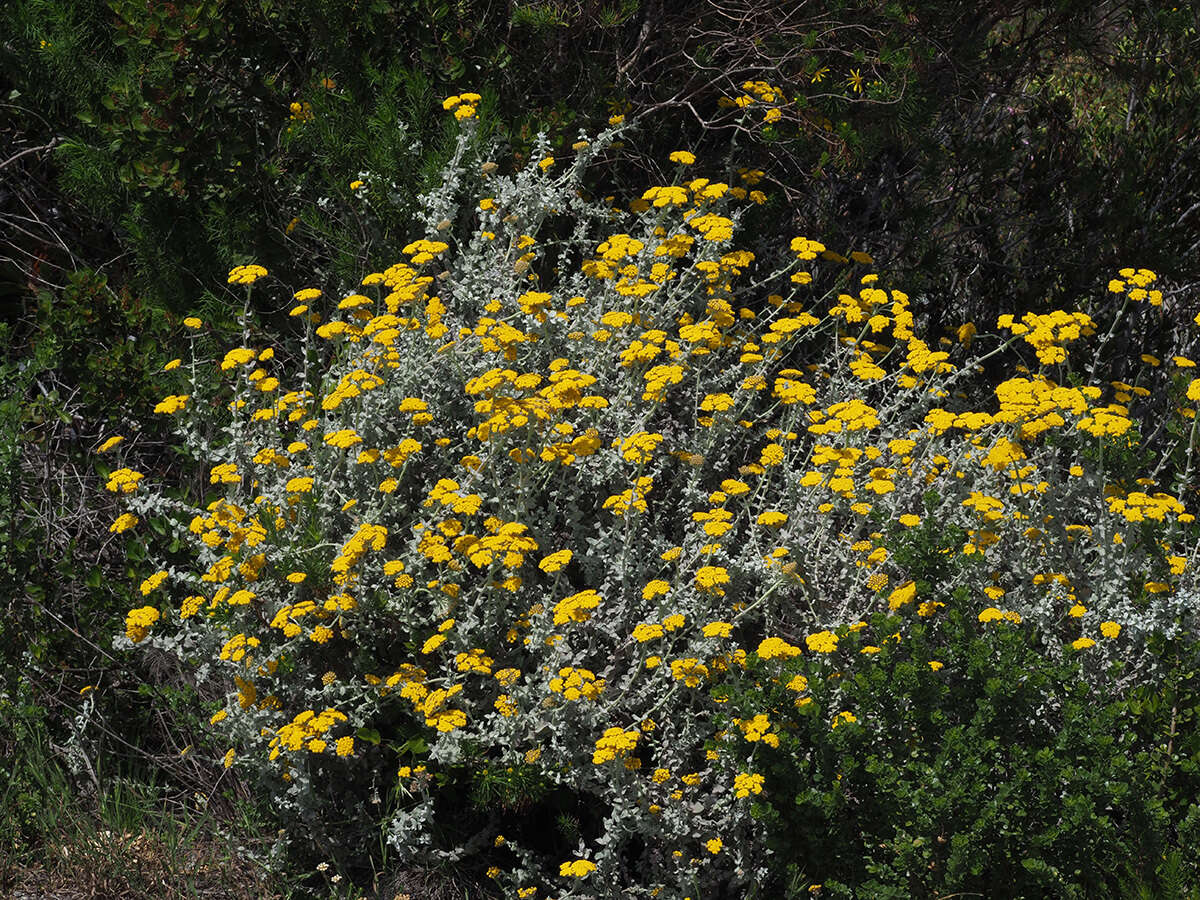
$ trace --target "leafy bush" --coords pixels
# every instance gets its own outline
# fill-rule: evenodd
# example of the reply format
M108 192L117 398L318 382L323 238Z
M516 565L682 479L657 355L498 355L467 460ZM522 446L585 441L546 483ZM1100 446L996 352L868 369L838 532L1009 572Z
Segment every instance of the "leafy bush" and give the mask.
M797 894L814 882L834 896L910 897L974 891L997 897L1114 895L1130 870L1152 884L1158 859L1177 838L1174 828L1189 814L1194 796L1166 803L1153 789L1156 764L1139 738L1136 720L1119 685L1119 667L1089 674L1086 648L1059 660L1047 653L1038 630L1003 620L980 621L968 592L962 589L935 613L902 617L880 613L841 632L840 655L756 664L731 706L742 713L728 726L747 762L767 776L758 805L768 843L782 862L775 876ZM801 700L786 685L801 677L811 688Z
M197 353L173 370L180 381L156 411L177 419L184 450L208 465L210 493L196 504L170 496L128 466L112 470L107 487L129 504L115 531L163 521L193 557L144 579L123 640L172 652L229 693L210 721L230 741L224 764L260 781L294 831L334 855L379 826L401 859L457 861L517 895L589 896L601 888L655 896L708 896L765 882L778 867L756 816L781 782L802 805L771 813L789 827L848 809L829 778L867 779L866 813L890 816L882 842L947 839L949 848L837 859L836 879L872 878L880 890L924 886L926 859L965 879L984 876L978 846L1013 846L1020 812L1048 823L1023 883L1061 885L1086 853L1114 846L1136 822L1160 821L1127 792L1128 761L1065 759L1119 721L1119 708L1088 703L1093 691L1147 676L1155 635L1193 635L1195 520L1177 494L1190 484L1191 454L1168 435L1155 442L1159 481L1118 467L1140 461L1134 386L1090 385L1075 363L1108 316L1102 310L1002 317L993 336L965 322L946 350L919 339L907 295L806 236L758 256L735 245L740 218L766 198L755 190L694 176L691 152L671 153L674 178L619 207L587 199L579 185L586 167L610 158L616 126L554 158L544 144L528 167L509 177L473 153L479 95L463 93L444 102L464 132L440 187L422 199L424 233L404 248L404 259L327 299L317 287L296 292L291 312L307 329L295 366L249 339L216 359ZM910 786L922 760L900 756L894 728L917 729L966 801L979 795L965 772L997 774L1006 763L998 743L1021 715L1031 743L1014 761L1039 772L981 822L944 827L927 788ZM1108 288L1134 306L1161 303L1154 272L1128 268ZM1020 367L979 404L981 363ZM228 276L251 293L272 288L267 269L248 264ZM747 694L760 688L792 731L777 731ZM778 659L807 667L807 680L770 681ZM1065 822L1086 830L1089 846L1064 850ZM780 772L808 764L820 783L802 786ZM1074 799L1061 824L1046 809L1063 791ZM1200 397L1200 380L1175 386L1180 403ZM1167 370L1148 368L1147 383L1168 390ZM1116 806L1109 822L1094 807L1103 800ZM1188 427L1195 411L1169 413ZM880 652L855 652L869 636Z

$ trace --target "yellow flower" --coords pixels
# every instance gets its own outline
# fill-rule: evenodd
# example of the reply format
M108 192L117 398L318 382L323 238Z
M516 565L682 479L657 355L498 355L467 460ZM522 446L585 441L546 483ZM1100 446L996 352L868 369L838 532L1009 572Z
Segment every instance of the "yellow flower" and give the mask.
M578 859L570 862L565 862L560 865L560 876L567 877L583 878L587 876L597 868L595 864L588 860L582 859Z
M109 529L111 533L119 534L135 526L139 521L138 517L130 513L122 513L112 524Z
M669 160L684 165L692 165L695 161L695 156L691 152L683 150L678 150L673 152L669 156Z
M808 681L806 677L802 675L796 675L785 685L786 689L799 693L804 692L808 687Z
M106 489L115 493L133 493L137 488L138 483L144 476L136 471L126 468L121 468L112 472L106 485Z
M307 493L312 491L314 482L314 478L306 476L302 476L289 479L285 486L285 490L289 493Z
M894 590L889 597L889 608L894 611L899 609L913 600L916 594L916 585L914 581L909 581Z
M789 658L801 654L801 649L777 637L768 637L760 642L756 650L757 655L762 659L783 658Z
M719 838L714 838L706 841L705 846L710 853L715 855L719 853L723 846L723 841Z
M435 634L425 641L420 652L423 654L428 654L433 652L445 642L446 638L444 634Z
M634 627L631 636L640 643L642 643L662 637L664 634L664 630L661 624L655 623L642 623Z
M145 639L148 635L150 630L160 617L159 611L155 607L145 606L131 611L126 616L126 635L132 642L137 643Z
M143 596L147 596L164 582L168 576L167 571L160 571L145 579L140 586L140 590Z
M1114 621L1106 621L1100 624L1101 634L1107 638L1114 639L1119 636L1122 626Z
M335 430L327 434L323 438L325 443L340 449L348 449L353 446L362 442L363 439L351 428Z
M737 798L743 798L747 797L751 794L761 794L763 788L764 778L761 774L745 773L740 773L735 776L734 782L735 794Z
M264 267L252 264L248 265L235 266L229 273L228 283L250 285L260 278L265 277L268 273Z
M201 318L190 316L183 319L183 325L188 328L193 330L201 328L203 324Z
M836 729L841 723L853 723L857 721L857 719L850 711L842 711L835 716L831 723L831 729Z
M599 605L601 598L594 589L588 589L567 597L557 603L553 609L554 616L553 621L556 626L573 622L584 623L590 618L591 614Z
M224 463L213 467L210 473L210 483L215 484L235 484L239 483L241 479L236 464L232 463Z
M1077 650L1087 649L1095 646L1095 642L1093 639L1085 637L1081 637L1072 642L1072 647Z
M643 599L650 600L657 596L666 594L670 589L670 583L660 579L656 579L647 583L643 589L642 593Z
M545 572L550 573L557 572L566 566L572 560L573 552L569 549L563 549L550 554L543 558L539 563L539 569Z
M818 653L831 653L837 650L838 642L838 638L831 632L827 630L822 631L806 636L806 643L809 649Z
M599 765L615 759L636 748L641 732L636 729L625 730L618 726L606 729L603 735L595 743L595 751L593 755L593 763Z
M256 355L254 351L248 348L235 348L226 353L220 365L222 371L228 371L245 364L255 359Z
M338 739L335 746L335 753L339 756L349 756L353 754L354 746L354 738L349 736L345 736Z
M724 594L719 585L728 584L730 580L727 570L723 567L715 566L704 566L699 569L695 576L695 584L701 591Z
M106 452L124 441L124 436L117 435L109 438L100 445L97 452L102 453Z
M690 657L672 661L671 665L672 675L676 681L681 681L688 687L695 688L699 687L702 681L709 673L708 667L697 658Z
M173 414L185 408L190 395L168 395L155 406L154 413Z
M851 88L854 92L861 93L862 89L863 80L859 69L850 70L850 73L847 79L847 86Z
M770 443L763 448L760 454L759 464L765 466L775 466L780 465L784 462L785 456L785 451L783 447L776 443Z

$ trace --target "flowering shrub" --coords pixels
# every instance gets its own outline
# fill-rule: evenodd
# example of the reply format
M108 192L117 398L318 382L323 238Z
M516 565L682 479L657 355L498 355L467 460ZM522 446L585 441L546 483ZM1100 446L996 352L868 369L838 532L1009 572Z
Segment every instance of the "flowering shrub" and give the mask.
M944 616L956 615L980 630L1037 628L1051 658L1137 661L1147 635L1194 625L1177 597L1194 588L1194 521L1181 498L1143 473L1113 470L1113 456L1144 449L1130 401L1140 388L1085 383L1068 365L1089 352L1088 337L1119 320L1110 310L1000 320L1001 337L964 324L953 341L920 338L907 295L806 236L763 258L735 245L739 216L761 193L693 175L691 153L673 154L675 178L619 208L584 198L581 175L609 147L616 129L576 144L570 161L542 155L510 178L466 155L476 118L461 115L465 94L451 104L465 137L440 189L424 199L426 235L403 247L403 258L326 301L317 287L298 291L293 312L308 323L299 365L289 370L268 346L241 346L172 371L197 373L159 412L176 418L184 445L207 460L212 495L193 507L123 469L109 481L136 517L168 519L195 565L165 567L141 585L146 605L130 613L126 640L168 648L229 688L211 722L233 745L223 761L272 785L281 808L314 833L380 817L378 791L393 793L385 829L395 851L412 859L470 859L511 894L700 896L761 881L773 863L751 811L771 784L764 773L782 749L802 755L802 736L748 698L751 685L807 711L840 736L869 733L887 718L838 687ZM1154 444L1158 476L1188 483L1191 453L1164 439ZM1024 346L1040 361L980 394L980 364L1017 361ZM1157 277L1135 269L1121 272L1124 303L1138 305ZM965 678L964 659L930 660L928 677ZM257 291L266 271L247 265L229 279ZM547 838L546 810L575 821Z

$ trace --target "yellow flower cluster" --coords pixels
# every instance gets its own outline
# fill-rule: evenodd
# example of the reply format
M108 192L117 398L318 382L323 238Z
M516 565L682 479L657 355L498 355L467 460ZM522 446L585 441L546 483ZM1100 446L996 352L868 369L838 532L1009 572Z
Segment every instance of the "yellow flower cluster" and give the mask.
M330 569L336 574L344 574L354 567L368 550L380 551L385 547L388 534L387 527L363 522L341 548L337 557L331 562Z
M594 589L588 589L563 598L553 607L553 621L555 625L561 625L573 622L577 623L586 622L602 601L599 595Z
M210 472L210 482L214 484L238 484L242 480L236 464L232 463L224 463L213 467Z
M283 752L294 752L305 748L314 753L323 752L328 745L323 736L339 723L347 721L347 716L334 708L326 708L319 714L310 709L297 714L291 721L279 728L270 742L269 758L274 760ZM352 738L347 746L342 744L342 738L338 742L338 755L349 755L341 752L344 748L351 752L353 748Z
M639 476L636 485L617 495L611 495L604 501L603 508L612 510L613 514L619 517L623 516L631 509L640 512L646 512L648 508L645 497L653 487L653 476Z
M136 525L139 520L137 516L127 512L120 514L110 527L109 532L119 534L128 530Z
M160 571L144 579L140 586L140 591L143 596L147 596L161 585L167 578L169 574L165 571Z
M147 637L150 630L160 618L159 610L150 606L144 606L130 611L126 616L125 631L127 637L134 643L139 643Z
M1064 345L1095 333L1095 324L1089 315L1079 312L1068 313L1060 310L1043 315L1027 313L1016 323L1012 315L1000 315L997 324L998 328L1011 331L1015 335L1022 335L1027 343L1035 349L1039 361L1047 365L1065 362L1068 354Z
M545 557L539 562L538 566L543 572L552 573L559 571L567 565L571 560L573 556L573 551L569 549L563 549L550 554Z
M310 103L299 101L294 101L289 104L289 118L294 121L303 122L307 122L312 120L314 116Z
M760 742L776 749L779 745L779 735L770 731L772 726L768 715L759 713L749 720L735 718L733 722L741 730L746 741L751 743Z
M702 681L710 675L708 666L695 657L689 657L672 661L670 665L672 676L675 680L683 683L686 687L695 688L700 687Z
M447 111L453 110L456 119L460 121L474 117L477 111L477 104L482 100L481 95L471 92L458 95L453 95L445 99L442 104L442 108Z
M127 468L120 468L111 473L106 484L106 488L109 492L130 494L137 490L138 482L143 478L143 474Z
M220 368L224 371L228 371L252 361L256 358L256 352L248 348L235 348L228 351L220 364Z
M800 655L802 649L778 637L772 636L762 640L756 648L756 652L761 659L788 658Z
M165 414L173 414L185 408L189 397L188 395L168 395L154 407L154 412Z
M838 646L838 639L836 635L826 629L806 636L806 644L809 650L818 653L827 654L835 652Z
M621 441L619 445L621 454L626 461L641 464L648 462L652 457L656 448L664 439L662 434L640 431Z
M1020 624L1022 621L1022 617L1014 611L1002 611L994 607L988 607L978 614L978 620L982 623L986 623L996 621L1008 622L1012 624Z
M598 679L590 669L573 667L563 667L558 671L558 676L549 682L549 688L552 692L563 695L567 700L574 701L582 697L591 700L598 700L603 692L605 685L605 679Z
M596 742L592 760L594 764L599 765L623 756L636 749L641 732L635 728L626 730L620 727L609 727Z
M738 798L745 798L751 795L757 795L762 793L765 778L761 774L745 773L739 773L735 776L734 783L735 796Z
M565 877L583 878L595 871L597 867L594 863L589 860L581 859L562 863L559 872L560 876Z
M1183 505L1177 498L1162 492L1157 492L1151 495L1140 491L1135 491L1123 496L1109 496L1106 501L1109 510L1124 517L1128 522L1141 522L1147 520L1163 522L1171 515L1180 521L1191 521Z
M730 584L730 578L727 570L720 566L703 566L696 572L695 579L696 586L699 590L719 595L724 595L724 591L721 586Z
M1157 275L1153 271L1143 268L1126 267L1119 270L1119 278L1111 280L1108 285L1109 292L1120 294L1124 293L1131 299L1135 301L1147 300L1152 306L1162 306L1163 298L1161 291L1155 290L1146 290L1147 286L1157 280Z
M268 272L264 267L255 264L235 266L229 273L227 281L231 284L251 285L260 278L267 276Z

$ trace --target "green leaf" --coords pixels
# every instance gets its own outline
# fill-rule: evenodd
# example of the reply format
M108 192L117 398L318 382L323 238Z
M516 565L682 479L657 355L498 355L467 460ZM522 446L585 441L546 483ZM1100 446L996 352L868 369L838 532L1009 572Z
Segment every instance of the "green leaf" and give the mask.
M364 726L359 728L356 734L359 739L375 745L379 745L381 741L381 737L380 732L374 729Z
M407 753L416 756L422 756L428 753L428 745L422 736L416 736L411 738L399 747L399 753L403 754Z

